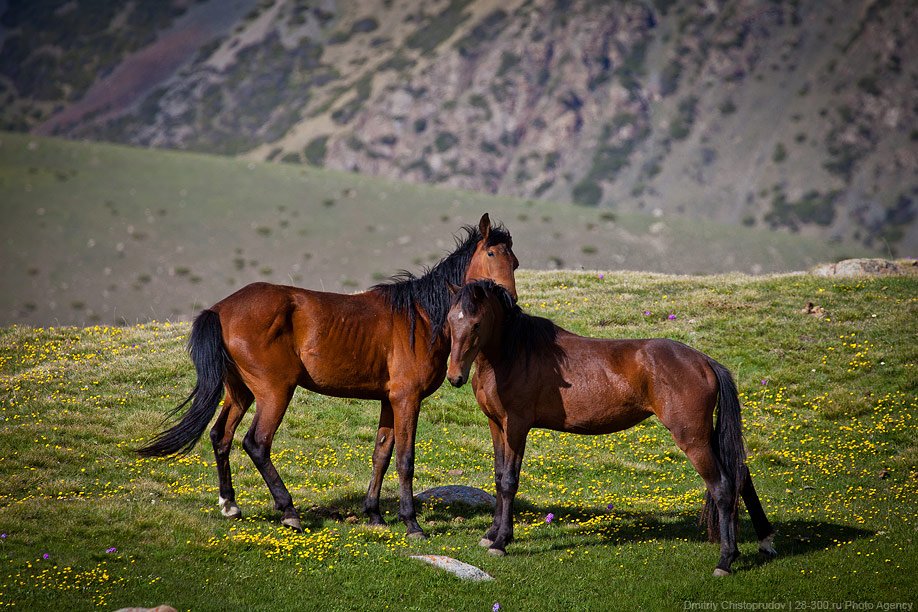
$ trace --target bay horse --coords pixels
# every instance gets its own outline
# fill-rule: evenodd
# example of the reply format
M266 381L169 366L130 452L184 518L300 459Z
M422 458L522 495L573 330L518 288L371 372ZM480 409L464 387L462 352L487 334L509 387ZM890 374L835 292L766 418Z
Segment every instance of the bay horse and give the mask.
M447 319L451 338L451 354L446 378L457 388L467 382L473 361L477 367L471 384L482 411L488 418L494 450L494 472L497 500L493 521L480 543L499 556L513 537L513 501L516 496L527 436L531 427L582 434L602 434L625 430L655 414L704 480L706 486L705 507L709 538L721 542L721 556L713 574L727 576L739 553L736 543L738 499L741 495L750 514L762 553L774 557L773 529L764 512L746 466L738 395L732 376L726 368L708 356L684 344L666 339L613 340L583 337L560 328L548 319L525 314L506 290L486 279L451 289L454 295ZM719 415L714 425L715 406Z
M379 505L381 486L395 445L400 494L398 517L406 524L409 537L426 537L417 521L413 496L415 437L421 401L442 385L450 344L445 319L450 303L449 285L487 278L505 287L510 295L516 296L514 270L520 265L512 250L512 237L502 225L492 226L487 212L476 227L464 226L464 237L457 237L455 250L419 277L404 272L362 293L348 295L263 283L250 284L201 312L192 325L188 348L197 373L197 383L187 399L169 414L174 415L190 404L179 421L136 451L142 456L168 456L190 452L209 424L225 391L222 409L210 432L219 480L219 507L227 518L241 518L232 483L229 456L235 430L254 399L256 411L242 445L267 484L284 525L301 531L300 518L288 491L271 460L272 441L297 386L328 396L380 400L381 408L372 461L372 474L363 509L371 524L385 524Z

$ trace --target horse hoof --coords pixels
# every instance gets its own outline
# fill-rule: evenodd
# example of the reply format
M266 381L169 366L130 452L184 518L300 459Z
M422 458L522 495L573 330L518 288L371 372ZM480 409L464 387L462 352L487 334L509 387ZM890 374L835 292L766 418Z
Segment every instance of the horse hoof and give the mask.
M487 553L493 556L502 557L506 555L506 551L502 549L496 548L488 548L488 549Z
M296 517L287 517L282 519L281 524L286 527L290 528L298 532L303 532L302 526L300 520Z
M493 544L493 541L485 537L486 538L482 538L479 542L479 546L483 547L488 548Z
M222 512L223 516L228 519L237 520L242 518L241 508L235 507L228 510Z
M429 537L422 531L413 531L407 533L407 538L415 540L425 540Z
M219 502L221 513L225 518L232 519L240 519L242 515L241 510L234 501L221 498L220 497Z
M773 545L773 535L765 538L759 542L759 552L765 556L769 558L775 558L778 554L776 550Z
M721 568L715 568L714 573L713 571L713 576L718 577L723 577L731 575L731 571L725 570Z

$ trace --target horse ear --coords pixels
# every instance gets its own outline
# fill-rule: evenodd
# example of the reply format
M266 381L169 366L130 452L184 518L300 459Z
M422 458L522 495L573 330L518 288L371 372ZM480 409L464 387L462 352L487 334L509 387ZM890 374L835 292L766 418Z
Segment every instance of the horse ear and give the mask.
M482 236L482 239L486 242L489 236L491 225L489 215L488 213L484 213L481 218L479 224L479 230Z
M447 280L447 288L451 296L454 297L461 291L461 287L452 283Z

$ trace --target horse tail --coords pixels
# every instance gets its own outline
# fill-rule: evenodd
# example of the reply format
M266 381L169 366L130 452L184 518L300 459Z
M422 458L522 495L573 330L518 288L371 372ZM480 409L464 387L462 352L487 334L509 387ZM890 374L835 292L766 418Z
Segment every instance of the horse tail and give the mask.
M711 444L721 470L721 485L729 497L734 500L733 515L736 514L742 485L747 469L745 465L746 453L743 441L739 399L737 389L732 375L728 369L712 359L708 358L708 362L716 377L718 388L717 413ZM709 539L715 541L719 539L719 526L718 513L709 490L705 495L705 501L702 519L707 525Z
M209 424L222 397L225 377L230 360L223 344L221 323L218 314L212 310L203 310L194 321L188 343L188 350L195 367L197 375L196 385L187 398L167 415L167 419L177 414L190 403L190 407L176 424L156 435L150 443L137 450L138 455L146 457L186 454L191 451Z

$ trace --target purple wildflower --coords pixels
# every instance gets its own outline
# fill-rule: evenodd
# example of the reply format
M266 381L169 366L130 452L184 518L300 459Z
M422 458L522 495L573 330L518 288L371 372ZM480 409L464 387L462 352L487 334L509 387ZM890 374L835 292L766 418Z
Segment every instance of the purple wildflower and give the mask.
M0 539L6 539L7 537L7 533L4 533L0 534Z
M598 276L599 281L604 279L604 273L599 273Z
M115 547L111 547L107 549L106 548L106 553L111 554L117 552L117 548Z
M554 514L552 513L548 513L545 518L546 523L550 524L553 520L554 518Z
M651 311L647 310L646 309L643 313L644 316L649 316L651 315Z
M761 385L764 386L766 386L768 382L768 380L766 379L762 379L761 381Z
M495 602L492 607L492 612L497 612L501 609L501 605L497 602Z
M668 315L668 319L670 320L674 320L677 319L677 315L673 313L672 313Z
M606 505L607 510L612 511L614 507L612 503L610 503Z
M48 560L50 558L50 554L48 553L44 553L42 556L42 557L44 560Z

